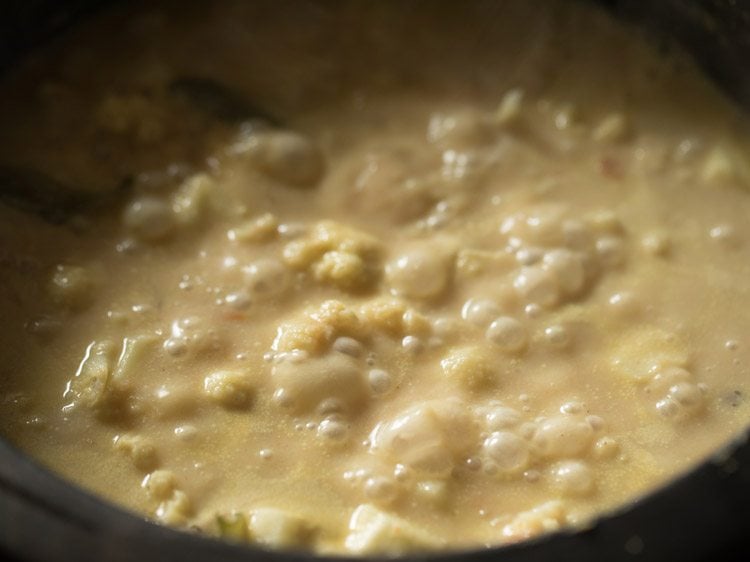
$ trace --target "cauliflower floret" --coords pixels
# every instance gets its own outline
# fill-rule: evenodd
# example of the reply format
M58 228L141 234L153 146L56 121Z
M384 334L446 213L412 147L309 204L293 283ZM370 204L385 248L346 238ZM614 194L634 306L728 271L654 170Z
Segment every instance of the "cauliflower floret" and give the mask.
M216 185L214 180L209 176L205 174L197 174L184 181L172 198L172 210L175 216L176 222L182 225L193 225L201 221L209 211L216 192Z
M308 311L300 317L283 324L278 328L277 335L272 346L273 350L279 352L287 352L295 350L301 350L314 355L318 354L328 347L335 338L342 336L348 336L359 340L363 340L369 337L369 328L362 321L356 312L339 301L332 300L323 302L317 310Z
M277 236L279 223L278 219L273 213L266 213L242 224L228 232L228 238L232 241L254 243L265 242L273 239Z
M519 513L511 522L503 527L502 533L505 538L511 542L517 542L531 538L542 533L552 532L557 530L567 522L567 516L563 504L559 501L550 501L527 511Z
M454 349L441 361L441 366L445 375L452 379L457 381L460 386L470 390L479 390L487 387L497 382L498 370L495 364L498 360L483 346L468 346Z
M330 283L344 290L356 290L365 288L375 281L380 271L380 243L373 237L361 231L350 228L333 221L323 221L316 224L307 236L288 243L283 249L283 258L290 267L303 270L309 269L319 281Z
M313 270L316 279L323 282L329 282L334 285L344 288L351 289L355 289L368 284L368 272L367 265L360 256L354 253L334 250L324 253L320 260L316 262Z
M148 472L154 469L158 464L158 456L156 448L149 439L139 435L123 434L115 437L113 443L116 450L122 452L130 458L137 469Z
M159 500L165 500L172 496L176 486L176 480L173 472L168 470L154 470L143 479L142 486L147 492L151 498Z
M160 504L156 511L156 517L164 523L174 526L181 526L186 524L188 519L192 514L192 506L189 497L182 490L174 490L171 496Z
M396 516L384 512L369 504L363 504L356 508L351 517L349 525L349 533L344 544L351 553L359 555L384 554L391 556L409 552L413 550L433 550L442 547L445 542L439 537L435 536Z
M401 338L407 335L428 335L431 331L431 324L428 318L414 309L410 308L400 300L391 298L378 298L365 302L359 309L363 323L372 327L373 331L382 332L391 337Z
M205 378L204 383L204 392L208 397L222 406L229 409L237 409L246 408L252 400L254 392L254 386L247 373L241 371L231 370L222 370L213 373Z
M360 309L362 316L368 323L377 329L395 337L400 337L404 335L403 317L408 307L402 302L396 299L380 298L369 301L362 305Z
M253 541L272 548L281 549L299 548L308 544L313 536L313 529L307 521L301 517L275 508L259 508L252 512L249 524L251 537Z

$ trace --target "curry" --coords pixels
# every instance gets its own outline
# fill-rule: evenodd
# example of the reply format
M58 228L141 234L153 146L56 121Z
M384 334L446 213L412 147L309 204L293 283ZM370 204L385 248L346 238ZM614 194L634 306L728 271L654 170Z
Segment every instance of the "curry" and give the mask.
M359 555L496 546L570 526L585 526L595 517L640 497L702 460L747 426L750 316L750 144L746 118L679 52L658 53L649 42L586 3L537 1L406 4L382 3L299 2L146 3L117 5L28 58L2 80L0 146L0 314L0 427L4 436L57 472L110 501L164 524L272 548Z

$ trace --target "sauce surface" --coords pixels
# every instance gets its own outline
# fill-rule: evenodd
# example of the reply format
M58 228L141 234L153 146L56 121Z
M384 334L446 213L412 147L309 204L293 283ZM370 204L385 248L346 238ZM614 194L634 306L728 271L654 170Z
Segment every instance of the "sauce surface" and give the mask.
M51 468L103 497L166 524L277 548L360 554L499 545L578 524L633 500L704 459L747 425L750 316L750 158L747 121L680 53L658 54L645 41L585 3L520 1L425 4L292 2L146 3L99 16L14 70L1 87L0 204L0 428L5 436Z

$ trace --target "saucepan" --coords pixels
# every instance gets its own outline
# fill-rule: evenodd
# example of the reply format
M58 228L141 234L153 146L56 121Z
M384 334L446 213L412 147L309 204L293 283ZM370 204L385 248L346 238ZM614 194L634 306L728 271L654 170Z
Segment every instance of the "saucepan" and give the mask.
M455 553L410 555L402 560L530 562L575 561L587 562L616 561L655 561L750 560L750 445L745 434L739 435L702 464L648 496L598 519L585 529L568 530L510 546ZM0 437L0 558L48 561L64 560L126 562L149 560L184 562L256 560L260 561L323 560L310 555L295 553L273 553L224 542L160 526L118 508L55 476ZM606 0L599 3L616 15L641 27L658 45L681 44L719 85L740 104L750 108L750 3L739 0ZM50 37L102 7L102 0L6 0L0 8L0 71L7 68Z

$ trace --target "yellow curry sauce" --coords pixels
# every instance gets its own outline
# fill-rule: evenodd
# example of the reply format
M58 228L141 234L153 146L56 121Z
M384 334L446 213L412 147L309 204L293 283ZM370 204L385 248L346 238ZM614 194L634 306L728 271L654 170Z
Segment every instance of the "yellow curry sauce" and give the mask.
M648 43L587 4L568 2L325 3L301 2L164 2L114 7L26 60L4 79L0 95L2 172L32 190L45 183L77 191L69 214L63 203L3 197L0 209L0 427L4 436L57 472L102 496L163 523L271 547L358 554L491 546L590 521L592 517L638 498L710 454L749 423L750 173L747 124L738 111L679 54L657 54Z

